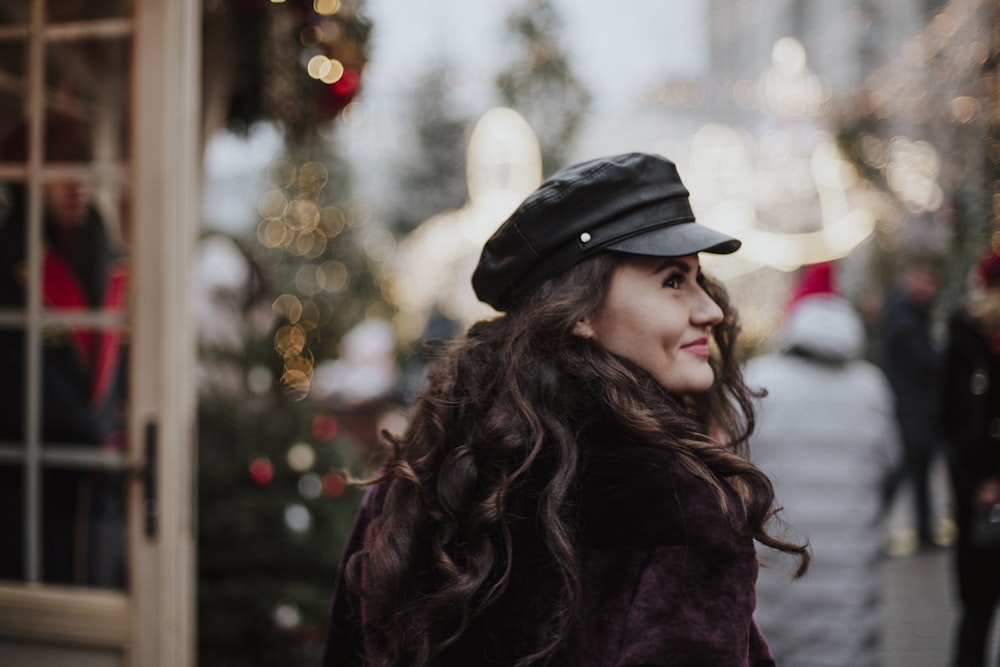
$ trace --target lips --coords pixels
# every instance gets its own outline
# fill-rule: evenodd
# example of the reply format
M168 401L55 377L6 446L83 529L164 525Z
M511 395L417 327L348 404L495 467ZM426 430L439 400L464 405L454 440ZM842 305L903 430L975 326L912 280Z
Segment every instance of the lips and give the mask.
M710 356L710 350L707 337L702 337L687 343L681 346L681 349L696 356L707 358Z

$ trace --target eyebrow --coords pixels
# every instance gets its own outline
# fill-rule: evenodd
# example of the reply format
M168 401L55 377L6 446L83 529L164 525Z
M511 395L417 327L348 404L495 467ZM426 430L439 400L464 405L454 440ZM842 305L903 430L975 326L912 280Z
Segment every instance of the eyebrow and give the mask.
M678 258L666 258L666 259L655 268L651 275L655 275L670 267L674 267L682 271L686 274L690 273L692 267L687 263Z

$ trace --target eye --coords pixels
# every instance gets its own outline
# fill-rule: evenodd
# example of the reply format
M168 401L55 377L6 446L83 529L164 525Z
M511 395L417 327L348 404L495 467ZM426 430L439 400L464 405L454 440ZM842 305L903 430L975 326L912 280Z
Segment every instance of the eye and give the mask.
M665 277L662 283L663 287L673 289L677 289L681 288L686 280L686 276L681 270L671 270Z

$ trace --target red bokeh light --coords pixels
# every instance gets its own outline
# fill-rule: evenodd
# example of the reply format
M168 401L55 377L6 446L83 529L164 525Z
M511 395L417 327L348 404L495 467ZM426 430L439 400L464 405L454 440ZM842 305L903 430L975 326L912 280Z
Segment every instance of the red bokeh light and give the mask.
M317 441L322 442L329 441L336 437L339 429L339 424L335 417L327 413L322 413L317 415L313 418L311 427L313 436Z
M322 487L324 495L333 498L337 498L343 495L346 489L346 482L343 476L336 472L329 472L322 477Z
M269 483L273 479L274 473L273 464L265 457L257 457L249 465L249 474L252 481L257 484L262 485Z

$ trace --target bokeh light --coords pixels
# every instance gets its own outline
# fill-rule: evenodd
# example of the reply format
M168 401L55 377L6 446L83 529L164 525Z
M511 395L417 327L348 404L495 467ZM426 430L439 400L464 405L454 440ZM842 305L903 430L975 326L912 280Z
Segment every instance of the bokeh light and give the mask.
M312 468L316 461L316 453L312 446L304 442L299 442L290 447L286 456L289 467L293 470L297 472L303 473Z
M339 425L335 416L329 413L322 413L317 415L313 418L311 428L313 437L320 442L327 442L332 440L336 437L339 430Z
M286 525L292 532L301 533L309 531L312 525L312 517L311 513L307 507L299 503L294 503L286 506L284 514L284 518Z
M345 493L347 486L345 478L339 473L334 470L325 474L322 479L323 494L330 498L339 498Z
M273 479L274 473L273 465L267 457L257 457L252 460L248 466L249 476L254 483L260 485L264 485L268 483Z
M312 500L321 496L323 492L323 486L321 477L315 473L308 473L300 478L297 486L300 495L307 500Z

